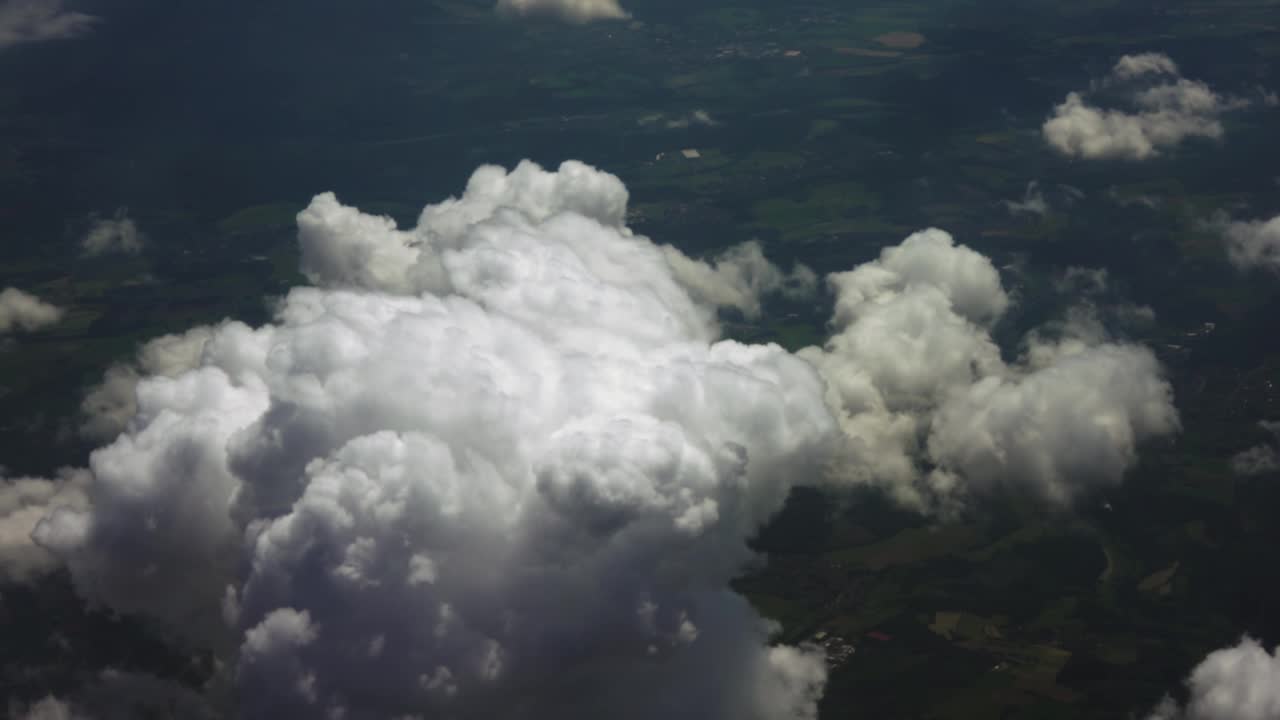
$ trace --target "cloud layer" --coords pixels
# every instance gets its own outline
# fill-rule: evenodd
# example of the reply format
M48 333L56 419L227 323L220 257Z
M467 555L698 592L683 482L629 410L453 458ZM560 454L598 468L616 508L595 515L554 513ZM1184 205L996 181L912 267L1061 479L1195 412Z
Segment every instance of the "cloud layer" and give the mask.
M63 0L0 0L0 50L23 44L74 37L88 31L97 21L95 17L65 9Z
M18 331L34 331L57 323L63 315L63 310L32 295L15 288L9 287L0 292L0 335Z
M602 20L623 20L631 17L616 0L498 0L496 8L499 13L518 17L537 16L553 17L569 22L578 24Z
M1185 706L1179 706L1173 699L1166 699L1149 715L1148 720L1269 720L1280 716L1280 656L1269 652L1254 639L1245 636L1237 646L1212 652L1193 672L1187 682L1190 698Z
M1220 139L1225 131L1219 117L1224 113L1247 105L1249 101L1226 98L1216 93L1203 83L1182 77L1176 64L1166 55L1150 53L1122 57L1107 77L1095 85L1091 93L1071 92L1043 125L1042 134L1052 148L1066 156L1088 159L1112 158L1142 160L1154 157L1192 137ZM1095 95L1111 107L1105 107L1091 102Z

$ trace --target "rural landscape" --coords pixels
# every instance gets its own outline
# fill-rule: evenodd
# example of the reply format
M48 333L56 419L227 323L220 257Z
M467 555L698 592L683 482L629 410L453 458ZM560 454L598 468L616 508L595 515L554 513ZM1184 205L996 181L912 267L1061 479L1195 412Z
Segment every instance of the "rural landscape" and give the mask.
M1010 483L942 509L903 502L880 482L828 483L794 469L786 501L746 542L752 553L728 585L770 626L769 643L823 649L826 676L818 718L939 719L1146 718L1165 696L1184 703L1187 677L1209 653L1253 636L1267 649L1280 641L1280 582L1272 555L1279 539L1275 419L1280 419L1280 264L1233 262L1225 227L1280 215L1280 5L1273 1L1002 0L633 2L625 19L582 24L504 17L480 0L393 0L375 9L348 3L114 3L84 3L106 17L84 36L0 52L0 287L20 288L64 310L50 327L0 337L0 476L55 477L112 440L86 424L95 392L112 366L147 375L146 342L226 320L262 327L307 282L298 217L321 192L411 230L426 204L462 195L475 168L579 160L626 183L625 228L700 260L752 241L777 268L811 268L813 292L768 295L761 308L721 307L720 334L746 346L773 345L801 357L836 341L840 287L826 277L866 265L919 231L936 227L990 261L1010 302L985 333L1009 367L1033 367L1040 336L1084 317L1104 337L1149 348L1172 392L1177 429L1141 440L1118 482L1098 483L1058 504ZM74 565L36 581L0 584L0 685L13 713L47 696L95 698L78 692L107 668L175 684L196 697L237 696L218 684L224 648L177 640L161 621L81 599ZM1220 129L1138 157L1091 157L1054 148L1045 125L1071 93L1102 103L1120 58L1147 53L1176 59L1178 81L1202 83L1218 94ZM187 695L137 690L136 717L190 717ZM137 241L140 251L90 253L84 239L100 226ZM1236 720L1237 716L1166 715L1189 720Z

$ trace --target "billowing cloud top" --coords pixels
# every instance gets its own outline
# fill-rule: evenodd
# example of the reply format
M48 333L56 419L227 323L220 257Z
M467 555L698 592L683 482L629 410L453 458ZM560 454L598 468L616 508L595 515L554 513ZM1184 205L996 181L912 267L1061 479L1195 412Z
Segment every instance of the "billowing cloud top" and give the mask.
M530 717L811 717L826 675L820 652L767 646L768 627L726 584L749 556L744 541L782 504L792 483L815 475L838 431L814 367L778 348L717 341L716 303L752 312L765 289L789 290L812 273L783 274L749 244L705 265L625 230L626 190L615 177L575 162L550 173L528 162L513 171L482 167L461 197L427 207L411 231L321 195L298 216L305 269L317 286L296 289L281 303L275 323L257 329L232 322L164 339L145 348L137 364L110 377L88 409L124 433L91 456L90 508L56 508L36 531L37 540L66 560L81 593L121 610L148 614L204 643L238 645L236 677L245 717L387 717L405 714Z
M61 309L19 289L9 287L0 292L0 335L18 330L33 331L57 323L61 318L63 313Z
M67 507L83 510L87 508L87 500L83 491L89 480L88 473L69 471L62 477L55 480L36 478L0 478L0 581L24 583L55 568L59 564L49 551L32 541L32 532L40 521L56 507Z
M1171 699L1166 699L1149 715L1148 720L1269 720L1280 716L1280 655L1270 653L1254 639L1245 636L1237 646L1212 652L1193 672L1188 682L1191 697L1184 708Z
M1183 78L1173 60L1162 54L1149 53L1122 57L1109 75L1095 86L1122 102L1118 107L1104 108L1090 103L1085 93L1072 92L1056 107L1052 116L1043 126L1042 133L1049 145L1063 155L1088 159L1116 158L1134 160L1144 160L1158 155L1164 150L1178 146L1188 137L1221 138L1224 130L1219 117L1225 112L1247 105L1248 101L1223 98L1201 82Z
M1024 358L1007 365L988 332L1006 311L1010 301L991 262L939 230L928 230L884 251L878 260L828 278L837 295L833 336L824 347L801 350L830 383L829 400L841 419L849 442L835 471L853 480L883 485L907 505L945 511L975 494L1003 487L1064 504L1090 488L1118 483L1135 458L1137 445L1142 439L1174 432L1179 426L1169 387L1150 351L1138 346L1108 340L1088 311L1078 313L1051 337L1037 332L1026 338Z
M779 347L719 340L718 309L758 315L764 293L804 294L817 280L808 269L779 270L750 242L703 262L626 229L627 190L615 176L570 161L551 173L533 164L478 169L461 196L427 206L410 230L320 194L298 217L303 269L314 286L295 288L262 328L229 322L155 340L86 398L87 434L115 439L93 453L76 501L53 506L48 485L28 504L48 506L33 535L41 548L66 563L81 594L121 611L145 614L227 655L245 717L426 717L813 718L826 675L820 649L769 646L770 627L727 584L750 557L745 541L779 508L795 482L823 480L878 483L919 508L948 509L979 493L1012 487L1064 504L1086 489L1118 483L1142 439L1177 429L1168 387L1147 350L1110 340L1082 313L1057 331L1029 336L1023 358L1008 364L989 336L1011 302L991 261L937 229L918 233L865 265L827 278L837 294L831 341L793 356Z
M72 37L84 33L97 21L94 17L65 9L63 0L0 0L0 50L18 45Z
M499 13L516 16L545 16L558 18L571 23L584 23L601 20L626 20L631 16L623 9L617 0L499 0L496 8Z

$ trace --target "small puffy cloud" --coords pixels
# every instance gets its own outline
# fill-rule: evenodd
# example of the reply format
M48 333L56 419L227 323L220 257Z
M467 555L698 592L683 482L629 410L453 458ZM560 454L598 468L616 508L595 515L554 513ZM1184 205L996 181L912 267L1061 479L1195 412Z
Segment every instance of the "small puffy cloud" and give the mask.
M1166 56L1155 53L1122 57L1107 77L1097 84L1092 93L1070 92L1042 127L1043 136L1050 146L1063 155L1087 159L1114 158L1144 161L1193 137L1220 139L1225 131L1219 117L1226 112L1248 105L1248 101L1226 98L1216 93L1204 83L1182 78L1175 63ZM1113 107L1104 107L1093 103L1090 98L1096 95Z
M1259 425L1265 430L1271 433L1274 437L1272 442L1258 445L1241 452L1234 456L1231 461L1231 467L1237 474L1247 476L1268 474L1280 471L1280 422L1264 422Z
M21 290L10 287L0 291L0 335L20 330L25 331L34 331L57 323L63 315L63 310Z
M660 113L651 114L642 117L636 122L643 127L659 125L668 129L684 129L692 126L715 127L721 124L706 111L699 109L683 115L671 116Z
M1229 258L1234 265L1242 270L1255 268L1280 273L1280 215L1266 221L1230 221L1220 217L1214 223L1226 241Z
M1148 715L1148 720L1271 720L1280 716L1280 655L1268 651L1254 638L1244 637L1237 646L1216 651L1207 656L1194 670L1187 682L1190 698L1184 707L1170 698L1166 698Z
M903 503L946 512L973 494L1005 489L1037 496L1056 504L1067 504L1083 491L1116 484L1136 459L1137 446L1144 439L1174 432L1179 425L1170 390L1152 353L1139 346L1112 341L1088 309L1026 339L1024 356L1008 364L991 338L989 329L1001 318L1010 302L992 262L935 229L912 236L899 246L884 250L880 259L828 278L837 296L833 336L824 347L800 351L821 371L829 386L829 397L849 440L834 471L850 479L884 486Z
M1023 214L1041 216L1047 215L1049 211L1049 204L1037 181L1030 181L1021 201L1003 201L1010 214L1016 215Z
M496 9L501 14L521 17L534 16L542 16L553 17L571 23L579 24L602 20L624 20L630 18L630 14L623 9L617 0L499 0Z
M763 298L769 295L778 294L794 298L802 298L813 294L817 286L817 275L805 265L796 265L790 273L785 273L765 257L760 243L751 241L733 247L706 262L691 259L672 246L662 246L676 280L696 299L713 307L736 309L749 319L760 316Z
M1122 80L1128 80L1148 75L1161 75L1176 76L1180 75L1179 69L1174 61L1166 55L1158 53L1142 53L1142 54L1122 56L1113 69L1113 77Z
M18 45L74 37L88 31L97 21L95 17L66 9L63 0L0 0L0 50Z
M139 231L135 222L128 217L127 208L119 208L112 218L97 218L81 241L81 247L84 254L92 257L110 253L137 254L143 249L144 237Z
M60 507L84 511L88 503L84 490L89 480L88 474L82 471L66 471L61 478L52 480L37 478L0 478L0 581L23 583L28 582L58 567L59 563L54 555L33 541L32 533L44 517Z

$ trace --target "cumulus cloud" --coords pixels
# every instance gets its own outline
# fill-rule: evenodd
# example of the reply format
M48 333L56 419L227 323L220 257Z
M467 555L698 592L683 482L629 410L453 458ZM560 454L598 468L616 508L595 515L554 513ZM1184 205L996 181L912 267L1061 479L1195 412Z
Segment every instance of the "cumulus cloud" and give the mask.
M143 614L212 647L230 647L244 717L551 716L814 718L826 671L820 649L771 647L774 632L727 583L751 557L745 541L781 506L794 482L816 477L838 431L814 367L777 347L718 340L717 306L755 312L759 293L812 284L812 277L768 267L756 245L732 250L702 266L625 229L626 190L615 177L574 162L557 170L481 168L460 197L426 207L416 227L404 230L322 194L298 216L304 267L316 286L295 289L281 304L273 323L257 328L231 322L149 344L124 378L104 384L101 416L124 431L90 457L89 508L57 507L35 529L37 540L66 563L81 594L119 610Z
M1204 83L1183 78L1176 64L1167 56L1150 53L1122 57L1107 77L1096 84L1091 92L1071 92L1042 126L1042 134L1050 146L1063 155L1088 159L1118 158L1132 160L1142 160L1154 157L1192 137L1220 139L1225 131L1220 119L1225 112L1249 105L1249 101L1227 98L1216 93ZM1094 97L1111 107L1093 104Z
M1112 74L1115 79L1122 80L1129 80L1148 75L1165 75L1176 76L1180 74L1178 67L1172 59L1165 55L1157 53L1145 53L1136 55L1128 55L1121 57L1114 67Z
M57 323L63 315L63 310L19 289L9 287L0 292L0 335L20 330L27 331L34 331Z
M91 257L110 253L137 254L143 249L144 237L139 231L135 222L129 218L127 208L119 208L112 218L97 218L81 241L81 247L84 254Z
M0 581L26 583L56 568L59 564L53 554L33 541L32 534L38 523L55 508L65 507L83 511L88 507L84 489L88 481L88 474L82 471L66 471L62 477L54 480L35 478L0 478Z
M886 486L902 503L947 512L971 495L1005 488L1065 505L1087 489L1117 484L1134 461L1140 441L1175 431L1179 425L1170 390L1152 353L1139 346L1111 340L1088 307L1056 326L1028 335L1018 362L1006 363L989 333L1010 302L992 262L938 230L928 230L884 251L879 259L828 279L837 296L832 338L821 348L808 348L799 353L817 366L829 383L829 396L849 439L835 470L853 480Z
M1245 636L1237 646L1213 652L1195 668L1187 682L1190 698L1184 707L1168 697L1148 716L1148 720L1268 720L1280 716L1280 657L1275 652L1270 653L1256 640Z
M1229 258L1234 265L1241 269L1252 269L1256 268L1280 273L1280 215L1267 221L1230 221L1225 218L1220 218L1214 223L1226 241Z
M125 430L127 424L137 413L136 387L143 376L173 378L198 366L206 343L213 336L214 330L208 327L197 327L183 333L163 336L150 341L140 349L134 362L118 364L108 369L102 382L88 392L81 406L83 420L80 430L82 436L94 440L111 440Z
M1270 422L1264 421L1259 424L1263 429L1271 433L1274 437L1272 442L1255 446L1234 456L1231 461L1232 469L1238 474L1247 476L1267 474L1280 471L1280 422Z
M74 37L87 31L98 21L95 17L66 9L63 0L0 0L0 50L23 44Z
M303 270L313 285L291 291L266 326L229 322L154 341L89 395L85 410L97 433L117 435L90 456L83 503L49 508L33 532L36 542L66 565L81 595L122 612L142 614L224 655L242 717L598 717L813 718L827 675L821 648L771 645L777 627L759 617L728 583L752 558L746 542L781 506L795 483L817 480L878 483L919 508L946 509L974 494L1010 487L1065 504L1082 491L1118 482L1143 439L1175 430L1178 421L1154 358L1077 316L1028 337L1020 359L1007 363L989 335L1011 302L991 261L935 229L917 234L856 269L827 278L836 295L831 342L793 355L778 347L721 340L719 310L758 315L762 295L809 293L816 280L807 269L780 270L751 242L699 261L626 229L627 190L615 176L570 161L551 173L533 164L478 169L461 195L426 207L411 229L319 194L298 217Z
M602 20L624 20L630 18L630 14L623 9L617 0L498 0L496 8L499 13L516 17L539 16L553 17L571 23L579 24Z

